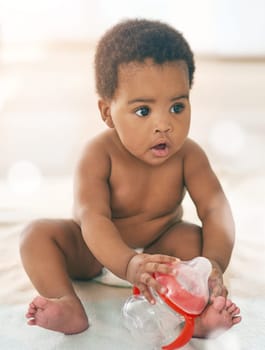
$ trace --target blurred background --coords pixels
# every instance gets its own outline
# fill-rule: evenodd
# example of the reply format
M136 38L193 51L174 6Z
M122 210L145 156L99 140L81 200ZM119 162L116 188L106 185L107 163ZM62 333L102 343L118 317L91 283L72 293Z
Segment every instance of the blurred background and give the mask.
M255 203L263 203L264 185L264 144L265 70L265 2L261 0L160 0L136 0L132 1L114 0L98 0L94 2L86 0L0 0L0 221L7 221L22 214L23 210L30 209L32 214L68 215L71 207L73 170L84 141L105 128L97 110L97 99L94 86L93 59L96 41L106 29L121 19L137 17L166 21L181 31L189 42L196 55L196 70L195 81L192 91L192 121L191 136L203 146L229 195L236 211L237 204L247 198L245 212L251 212L250 198L254 198ZM263 205L259 204L258 215L254 205L253 214L256 221L263 217Z

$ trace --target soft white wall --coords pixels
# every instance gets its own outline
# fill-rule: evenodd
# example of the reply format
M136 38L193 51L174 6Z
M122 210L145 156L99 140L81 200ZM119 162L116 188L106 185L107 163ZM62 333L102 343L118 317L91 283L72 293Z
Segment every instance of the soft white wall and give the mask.
M132 17L144 17L161 19L172 23L182 30L183 27L190 28L196 28L196 30L189 30L189 39L196 43L199 37L198 48L203 47L207 47L204 40L208 41L208 35L200 35L211 18L211 8L209 0L204 0L200 2L206 10L202 12L201 24L196 25L197 11L190 11L191 5L198 6L196 1L178 1L166 0L162 1L152 0L132 1L114 0L110 1L102 0L95 2L84 0L54 0L38 1L26 0L22 1L18 0L1 0L0 22L2 26L2 40L5 42L21 42L65 40L84 40L95 39L105 31L111 25L123 18Z
M88 40L96 38L111 25L123 18L132 17L144 17L164 20L175 26L183 32L196 52L206 54L235 55L265 55L265 23L264 19L265 7L265 0L140 0L129 1L119 0L99 0L95 2L86 0L22 0L0 0L0 23L2 27L2 40L7 41L22 41L20 42L59 40Z
M227 56L265 56L265 0L221 0L219 1L215 1L214 16L215 20L214 31L215 40L212 44L213 52L218 55Z

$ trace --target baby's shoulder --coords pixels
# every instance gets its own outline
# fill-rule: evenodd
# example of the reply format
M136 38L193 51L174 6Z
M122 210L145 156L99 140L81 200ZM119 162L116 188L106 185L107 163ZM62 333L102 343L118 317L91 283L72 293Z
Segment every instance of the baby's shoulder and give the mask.
M86 141L82 148L76 163L75 171L79 176L85 174L92 174L97 174L97 176L107 176L110 170L111 165L110 156L113 141L110 133L106 132L102 132Z
M109 130L107 130L100 133L86 141L83 147L83 155L90 155L94 154L98 155L101 154L108 153L113 146L113 137Z
M189 138L187 138L184 143L182 147L181 152L183 153L183 157L184 157L201 154L201 153L205 153L204 152L201 146L195 141Z
M109 132L104 131L91 138L85 142L81 148L81 151L78 157L77 165L86 166L93 166L93 164L102 164L102 166L105 164L109 164L111 148L113 147L112 144L113 143L112 138Z
M207 167L209 163L208 157L205 151L204 150L198 143L191 139L187 139L184 144L182 148L183 156L182 154L183 160L183 162L185 169L189 168L193 168L199 166L203 166Z

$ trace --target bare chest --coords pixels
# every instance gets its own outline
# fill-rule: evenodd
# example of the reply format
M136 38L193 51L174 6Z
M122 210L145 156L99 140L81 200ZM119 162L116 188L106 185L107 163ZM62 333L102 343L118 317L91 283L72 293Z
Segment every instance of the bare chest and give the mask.
M151 220L174 212L181 202L184 194L183 175L182 163L178 160L171 162L160 167L149 168L128 162L113 161L112 166L110 180L111 206L113 219L126 218L142 215Z

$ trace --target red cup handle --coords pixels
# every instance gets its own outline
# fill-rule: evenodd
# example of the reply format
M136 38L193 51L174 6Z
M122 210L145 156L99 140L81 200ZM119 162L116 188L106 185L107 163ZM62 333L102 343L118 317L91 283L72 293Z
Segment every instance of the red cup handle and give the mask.
M188 314L183 310L178 307L169 299L164 295L159 293L158 293L162 299L170 308L174 310L185 318L185 324L181 332L175 340L169 344L162 347L163 350L174 350L178 348L183 347L192 337L194 332L194 328L195 322L194 320L197 315ZM140 294L140 290L135 286L133 286L133 293L134 295L138 295Z
M183 346L187 343L189 342L189 341L192 337L194 330L194 317L192 317L187 315L183 317L185 318L185 324L183 330L175 340L169 344L162 347L163 350L174 350Z
M175 340L169 344L162 347L163 350L174 350L178 348L183 347L192 337L194 332L194 328L195 322L194 320L197 315L194 315L186 313L185 311L181 309L170 300L165 295L158 293L163 301L172 309L183 316L185 319L185 324L181 332Z

